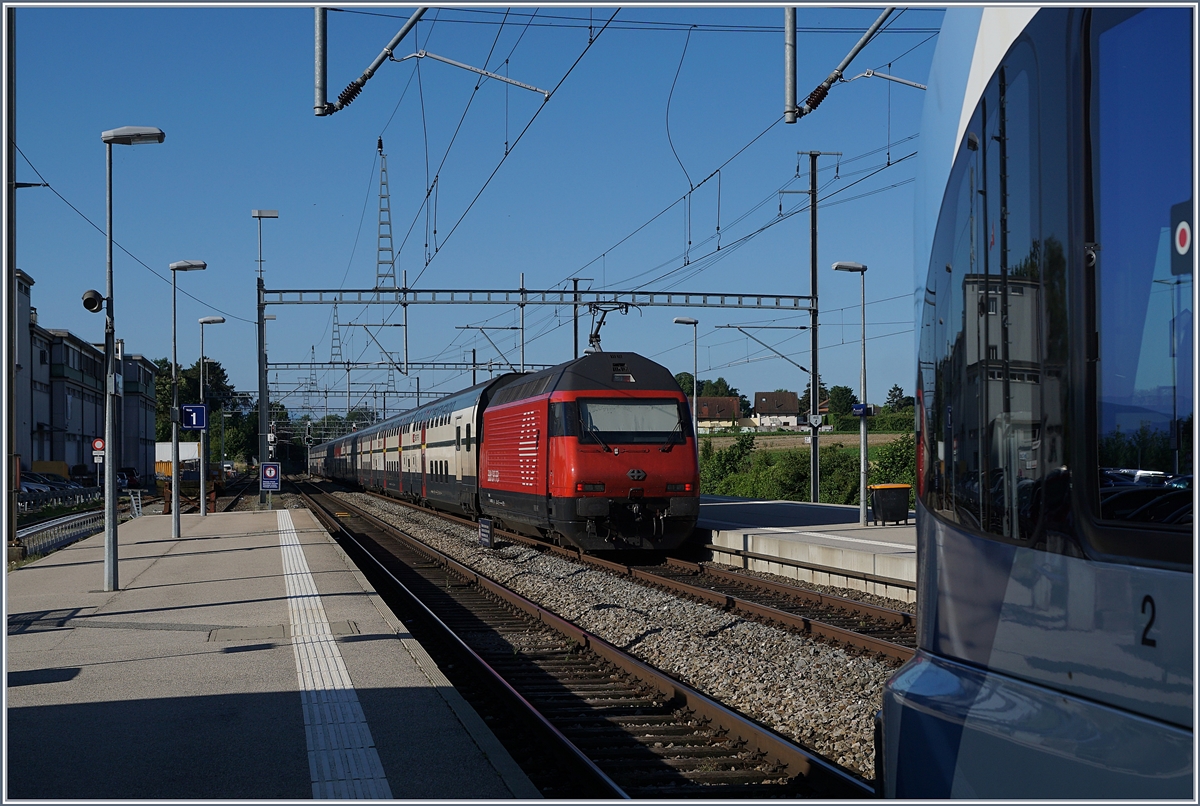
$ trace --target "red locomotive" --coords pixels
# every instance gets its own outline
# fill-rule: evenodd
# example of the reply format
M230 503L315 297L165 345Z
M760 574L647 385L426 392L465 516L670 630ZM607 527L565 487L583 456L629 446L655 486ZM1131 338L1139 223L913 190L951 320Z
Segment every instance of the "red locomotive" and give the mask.
M507 374L310 450L310 471L315 475L346 480L435 507L492 518L498 526L576 546L585 551L612 549L668 549L679 545L693 532L699 509L697 453L686 399L669 370L637 354L598 352L533 374Z

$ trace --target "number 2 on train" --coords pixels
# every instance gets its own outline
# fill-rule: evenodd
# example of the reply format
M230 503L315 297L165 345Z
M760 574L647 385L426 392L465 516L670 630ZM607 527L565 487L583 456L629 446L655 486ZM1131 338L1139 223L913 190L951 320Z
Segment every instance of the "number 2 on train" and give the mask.
M1149 620L1142 631L1141 644L1151 647L1156 647L1156 640L1147 636L1155 621L1156 615L1155 603L1153 599L1150 595L1146 595L1142 601L1141 611L1144 615L1149 605Z

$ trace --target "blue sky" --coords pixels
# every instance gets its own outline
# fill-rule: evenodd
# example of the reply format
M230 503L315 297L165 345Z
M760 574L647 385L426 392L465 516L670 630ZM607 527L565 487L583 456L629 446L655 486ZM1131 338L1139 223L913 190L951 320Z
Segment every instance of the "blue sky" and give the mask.
M859 281L830 269L837 259L867 263L868 397L881 403L894 383L912 394L915 374L912 326L912 161L924 92L875 78L837 85L817 111L791 126L778 121L783 109L782 8L623 8L589 48L588 13L597 34L614 8L503 8L432 9L396 52L405 55L419 49L502 73L556 93L550 98L489 80L433 60L385 62L352 105L329 117L314 117L312 8L19 8L17 15L17 180L52 184L18 191L17 264L37 281L32 294L42 324L101 341L102 318L85 312L78 299L87 288L104 289L104 236L79 214L104 228L104 130L126 125L156 125L167 133L163 145L114 148L114 238L137 259L115 249L116 328L128 351L159 358L170 354L170 262L203 259L209 270L179 276L179 357L184 365L196 361L200 316L224 314L228 323L206 329L206 352L226 367L236 388L255 390L255 228L251 208L279 209L279 220L262 222L266 288L366 288L374 284L379 193L378 136L388 157L392 227L399 268L416 288L517 288L522 271L528 288L562 287L570 276L589 277L592 288L809 294L809 213L777 219L807 200L778 190L807 190L807 156L797 165L797 151L843 151L820 161L819 249L822 381L859 388ZM674 315L698 318L700 378L723 377L744 393L805 386L807 376L724 324L807 325L807 315L779 318L749 310L647 308L609 317L602 334L605 349L640 351L678 372L692 369L692 330L671 324ZM417 306L410 309L410 359L460 361L474 346L481 360L497 357L484 336L455 326L515 326L515 308ZM331 100L379 54L414 9L375 6L328 13L328 93ZM880 11L800 7L798 44L800 100L836 66ZM871 68L924 83L942 12L913 8L896 17L846 71L850 77ZM267 345L272 362L330 358L331 310L315 306L271 306ZM526 360L549 365L572 357L570 309L530 308L526 312ZM808 333L764 329L755 335L809 367ZM342 355L376 362L381 353L360 327L343 327ZM342 306L340 322L400 322L398 311ZM421 375L421 390L455 391L471 378L440 371ZM512 362L520 357L516 331L489 334ZM333 388L342 407L345 374L318 373L318 386ZM721 174L692 191L690 207L683 201L647 223L723 164ZM400 328L385 328L378 337L399 356ZM289 388L308 373L278 373L279 384ZM353 381L386 383L385 374L361 372ZM723 250L712 256L719 210ZM415 380L396 375L396 389L413 389Z

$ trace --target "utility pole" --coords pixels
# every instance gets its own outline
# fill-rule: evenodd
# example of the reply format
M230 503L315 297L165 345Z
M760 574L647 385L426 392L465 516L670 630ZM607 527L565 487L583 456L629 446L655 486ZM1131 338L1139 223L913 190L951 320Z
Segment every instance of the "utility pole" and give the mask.
M810 322L811 352L810 418L811 440L811 458L810 462L811 498L812 503L818 503L820 479L819 470L820 393L818 315L818 286L817 167L818 157L825 155L841 156L841 152L828 152L810 151L810 256L811 318Z

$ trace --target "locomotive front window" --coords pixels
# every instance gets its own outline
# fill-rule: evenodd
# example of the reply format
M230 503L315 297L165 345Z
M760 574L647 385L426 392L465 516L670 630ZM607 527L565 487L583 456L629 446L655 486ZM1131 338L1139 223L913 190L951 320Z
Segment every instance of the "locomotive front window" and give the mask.
M685 433L679 404L676 400L582 399L577 401L579 437L580 441L604 444L649 444L684 443Z

